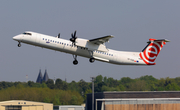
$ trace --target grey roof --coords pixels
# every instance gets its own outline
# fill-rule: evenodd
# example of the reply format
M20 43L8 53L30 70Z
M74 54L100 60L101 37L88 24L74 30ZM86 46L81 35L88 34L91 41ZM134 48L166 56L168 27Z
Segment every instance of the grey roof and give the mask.
M45 82L49 80L48 73L47 75L47 70L45 70L45 75L44 73L43 81L45 81Z
M36 83L42 83L42 75L41 70L39 70L39 74L37 78Z

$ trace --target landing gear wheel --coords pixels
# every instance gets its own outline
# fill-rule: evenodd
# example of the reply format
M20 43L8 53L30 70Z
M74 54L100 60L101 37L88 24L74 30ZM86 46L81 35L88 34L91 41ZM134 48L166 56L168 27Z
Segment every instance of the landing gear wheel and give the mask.
M74 65L77 65L78 63L77 59L76 61L75 59L73 62Z
M18 47L21 47L21 43L19 41Z
M79 64L78 63L77 59L77 55L73 55L74 60L73 63L75 65Z
M92 64L95 60L94 58L90 58L89 60Z

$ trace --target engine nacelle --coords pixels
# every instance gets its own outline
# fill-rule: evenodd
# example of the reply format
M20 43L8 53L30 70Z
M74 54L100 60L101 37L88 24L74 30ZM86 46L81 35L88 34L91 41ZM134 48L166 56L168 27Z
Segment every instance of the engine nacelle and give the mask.
M104 51L108 51L108 50L105 45L101 44L100 45L92 43L88 40L86 39L77 38L75 42L75 45L78 46L86 48L88 48L88 50L95 51L93 50Z

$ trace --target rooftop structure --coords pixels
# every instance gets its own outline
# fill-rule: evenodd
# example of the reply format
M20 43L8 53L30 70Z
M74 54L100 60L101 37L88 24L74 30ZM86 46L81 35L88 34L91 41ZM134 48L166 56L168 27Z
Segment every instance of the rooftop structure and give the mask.
M49 80L49 77L46 69L44 75L42 78L42 74L40 69L39 74L37 78L36 83L42 83L42 81L46 81L45 82Z
M42 77L41 68L39 71L39 74L37 78L36 83L42 83Z

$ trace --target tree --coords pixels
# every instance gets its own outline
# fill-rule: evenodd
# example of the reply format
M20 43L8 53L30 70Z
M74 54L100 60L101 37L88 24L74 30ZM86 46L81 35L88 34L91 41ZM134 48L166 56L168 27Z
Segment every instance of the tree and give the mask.
M60 79L56 79L55 86L57 89L63 89L63 81Z
M103 81L103 79L102 75L97 75L99 76L96 76L94 83L99 83Z
M146 82L144 80L141 80L137 81L133 83L130 84L129 90L132 91L144 91L149 89L147 88L146 87Z
M77 83L74 81L72 81L72 82L68 84L68 90L77 91L79 91L80 87L79 89L78 83Z
M86 83L82 78L79 82L79 84L78 84L81 90L79 92L81 93L83 90L84 94L86 90L89 89L88 83Z
M54 81L51 79L49 79L46 83L46 84L50 89L54 89L55 88Z
M32 81L28 81L28 85L29 87L33 87L34 86L34 82Z
M44 83L42 83L41 87L43 88L47 88L47 85Z
M180 87L175 83L171 83L173 84L168 84L165 88L166 91L176 91L180 90Z
M64 80L63 84L63 88L61 89L66 90L68 89L68 85Z

